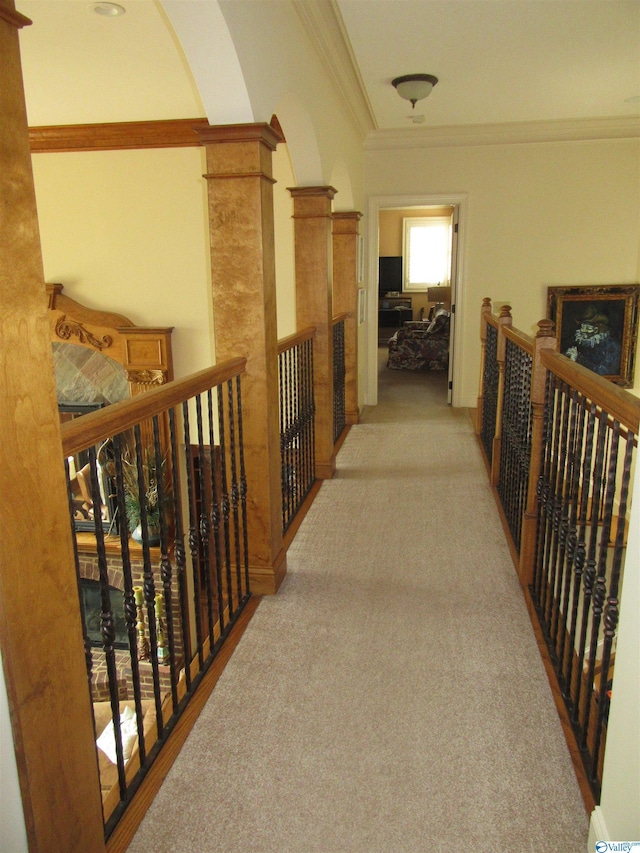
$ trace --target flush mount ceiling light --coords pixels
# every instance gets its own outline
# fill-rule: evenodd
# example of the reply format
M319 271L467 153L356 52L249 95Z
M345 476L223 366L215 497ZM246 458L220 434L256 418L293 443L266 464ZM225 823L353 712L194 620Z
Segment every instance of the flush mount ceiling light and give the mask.
M114 17L123 15L126 11L124 7L115 3L107 2L98 2L93 4L93 11L97 14L106 17Z
M432 89L438 82L438 78L429 74L411 74L398 77L392 80L392 84L402 98L411 102L414 109L417 101L426 98L430 93Z

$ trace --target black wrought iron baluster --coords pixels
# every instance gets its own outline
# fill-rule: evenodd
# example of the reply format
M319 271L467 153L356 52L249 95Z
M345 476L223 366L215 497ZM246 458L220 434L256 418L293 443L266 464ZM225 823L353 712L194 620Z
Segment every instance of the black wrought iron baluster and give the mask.
M596 554L598 534L598 527L597 520L600 510L603 480L602 473L604 466L604 450L606 435L606 416L600 411L596 418L598 429L595 456L595 465L593 471L593 488L588 519L589 529L589 542L587 553L586 565L583 576L583 596L581 624L579 642L578 659L581 669L577 679L575 703L572 720L576 725L580 725L580 704L582 685L582 669L585 658L589 619L597 570L596 565Z
M601 621L607 594L606 584L607 559L611 534L614 499L616 490L616 476L618 457L619 435L619 423L614 421L611 428L606 427L607 439L608 465L602 465L607 472L603 486L605 497L598 517L602 526L599 545L596 575L593 591L593 605L590 642L586 678L587 700L585 704L583 743L586 747L591 711L591 703L590 699L593 694L593 688ZM594 778L597 769L593 767Z
M194 486L192 473L193 459L191 451L191 443L189 413L189 401L183 401L184 442L186 458L187 488L189 515L189 547L191 558L193 589L193 599L195 603L194 614L196 640L199 668L203 667L203 641L200 609L199 605L200 595L200 582L199 577L200 553L199 528L195 503ZM185 665L189 667L191 661L187 660Z
M115 743L119 790L121 800L126 797L127 788L122 740L117 669L114 646L115 638L115 622L110 598L108 570L101 510L102 501L97 472L97 458L95 446L91 446L88 450L90 478L90 489L93 506L93 518L99 576L101 608L100 618L102 646L104 652Z
M169 507L171 488L176 488L177 484L172 484L168 468L170 463L169 454L162 448L158 418L154 416L153 426L154 449L158 479L159 532L160 538L160 575L163 591L164 613L162 617L156 611L156 618L162 630L164 645L159 645L160 662L169 665L173 704L177 706L177 686L178 674L176 666L176 649L173 618L173 568L169 555L169 527L166 514ZM161 619L164 624L160 624Z
M150 448L142 445L141 426L138 422L134 427L134 438L138 491L140 510L140 523L142 531L143 571L143 583L144 599L146 607L147 625L150 650L149 658L152 671L153 689L157 719L158 738L162 738L163 730L162 709L158 657L158 645L155 594L155 581L151 558L149 542L149 522L146 497L150 484L145 476L145 464ZM158 419L155 415L153 420Z
M123 465L123 457L127 449L126 437L121 434L113 436L114 466L114 479L118 517L120 518L119 531L122 560L124 602L124 612L129 648L129 664L131 672L138 737L138 748L141 766L143 766L146 759L146 746L144 738L141 682L137 633L138 608L136 602L132 575L128 528L126 522L126 496Z
M222 556L220 522L220 511L217 480L218 476L218 467L216 461L216 452L214 428L214 417L213 394L210 388L207 393L207 400L209 424L210 460L211 501L210 520L213 533L214 555L218 616L220 636L222 636L225 624L223 587L222 580Z
M210 647L213 647L214 637L213 607L210 572L210 531L209 514L207 510L207 495L205 474L206 468L205 461L206 457L204 440L201 395L197 395L195 399L198 442L198 475L200 504L198 521L204 578L204 588L206 599L206 609ZM198 600L196 606L201 607L202 602Z
M481 438L487 459L490 465L492 460L493 447L496 425L498 389L497 336L497 331L492 325L486 326L485 360L483 382L483 404Z
M247 485L244 452L243 419L241 384L241 378L238 374L236 378L236 388L238 435L239 457L240 485L240 496L243 534L243 551L245 582L245 593L248 597L250 593L249 558L248 533L247 518Z
M287 467L286 454L286 418L285 395L285 368L286 351L278 354L279 392L280 454L280 467L282 502L282 506L281 510L283 531L286 530L288 515L288 511L287 506L288 496L286 488L286 471Z
M562 422L564 398L563 391L563 383L556 382L554 397L554 419L550 436L551 448L550 467L548 484L544 562L544 584L542 590L542 625L545 636L549 639L549 613L553 600L552 573L552 556L557 534L558 505L559 471L559 460L561 436L561 430L560 426Z
M549 484L551 468L551 442L552 426L554 418L555 386L553 375L549 372L546 377L545 402L543 422L543 445L542 449L543 457L540 472L536 486L537 506L537 526L534 565L534 574L531 592L533 600L539 614L543 611L543 583L545 567L544 556L546 549L546 538L549 497Z
M563 559L566 546L568 505L567 505L568 465L568 441L571 406L568 386L563 383L561 387L562 403L562 419L560 428L559 454L557 462L556 492L554 506L554 531L551 561L550 602L548 610L547 623L554 654L557 655L557 634L558 618L562 585L562 573Z
M230 492L234 534L236 582L237 586L236 599L238 606L242 598L241 549L240 510L240 491L238 479L238 465L236 455L237 450L233 385L231 378L227 383L229 450L230 476L231 487ZM233 611L235 614L235 606Z
M576 695L579 699L580 685L580 663L576 660L578 667L576 687L573 691L574 663L576 656L576 642L580 628L578 624L578 618L582 597L584 572L587 554L586 545L590 491L590 484L593 459L596 415L594 406L582 397L581 404L584 409L589 409L588 414L580 483L580 505L578 523L577 541L574 559L574 573L571 614L571 629L569 639L569 648L568 667L565 698L573 716L577 708Z
M186 573L186 550L184 544L184 526L180 491L178 487L180 481L178 459L177 431L175 411L172 407L169 414L173 494L173 508L175 531L174 546L181 624L181 631L183 654L185 664L184 669L185 685L188 692L191 687L191 674L189 664L191 660L191 639L189 630L188 603L188 595ZM174 710L177 701L174 693Z
M566 541L562 559L563 569L563 584L559 612L563 614L562 622L558 625L559 637L558 659L559 663L559 681L564 692L568 683L566 679L568 661L564 660L568 648L570 657L574 652L567 644L571 615L571 586L575 582L574 571L574 563L578 541L577 532L577 525L581 467L582 441L584 430L584 409L578 392L574 390L571 395L571 403L572 409L568 440L569 448L569 472L568 495L569 511L566 518Z
M77 538L74 520L73 496L68 458L64 458L64 463L67 488L67 493L71 526L71 532L73 549L74 561L78 591L78 602L81 621L88 684L90 695L92 691L93 669L93 657L91 649L91 642L88 634L85 611L81 598L81 578Z
M601 784L597 772L602 744L604 727L608 720L609 695L612 689L609 676L611 663L613 642L616 635L619 616L619 589L625 544L625 532L631 475L631 471L635 437L631 432L626 435L626 444L620 486L616 535L613 552L609 590L604 613L604 625L603 648L598 699L598 712L593 750L593 772L592 784Z
M307 452L309 489L315 480L315 410L314 363L314 355L313 340L309 340L305 351L306 355L305 403L305 407L308 414L308 427L307 438L308 448Z
M220 474L221 486L221 504L224 534L226 579L227 587L227 598L229 615L233 614L232 581L230 538L230 507L227 472L227 454L228 450L226 438L225 421L225 409L222 385L217 385L218 414L221 454Z

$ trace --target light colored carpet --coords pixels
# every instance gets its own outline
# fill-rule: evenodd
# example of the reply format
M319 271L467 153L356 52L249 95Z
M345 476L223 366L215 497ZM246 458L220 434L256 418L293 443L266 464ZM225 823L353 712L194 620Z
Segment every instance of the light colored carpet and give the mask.
M383 370L380 405L352 429L339 455L337 477L323 485L288 554L288 575L277 597L264 599L129 849L130 853L231 853L419 853L448 850L585 853L588 823L561 729L467 412L445 406L445 375L392 372Z

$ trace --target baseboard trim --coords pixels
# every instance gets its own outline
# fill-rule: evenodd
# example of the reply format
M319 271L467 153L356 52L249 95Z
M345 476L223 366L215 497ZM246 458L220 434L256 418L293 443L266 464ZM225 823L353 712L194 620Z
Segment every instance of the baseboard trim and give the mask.
M604 818L601 807L597 805L591 814L591 819L589 828L588 845L588 850L591 851L595 850L596 841L604 841L608 842L612 840L609 834Z

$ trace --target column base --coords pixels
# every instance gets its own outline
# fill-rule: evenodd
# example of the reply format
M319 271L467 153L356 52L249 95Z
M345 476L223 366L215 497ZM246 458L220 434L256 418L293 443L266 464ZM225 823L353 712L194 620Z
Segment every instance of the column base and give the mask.
M249 566L249 574L250 586L252 594L261 595L272 595L276 594L286 574L287 569L286 558L286 550L281 550L275 560L273 566Z
M316 479L331 479L335 476L336 466L335 453L330 460L323 462L316 461L315 469Z

